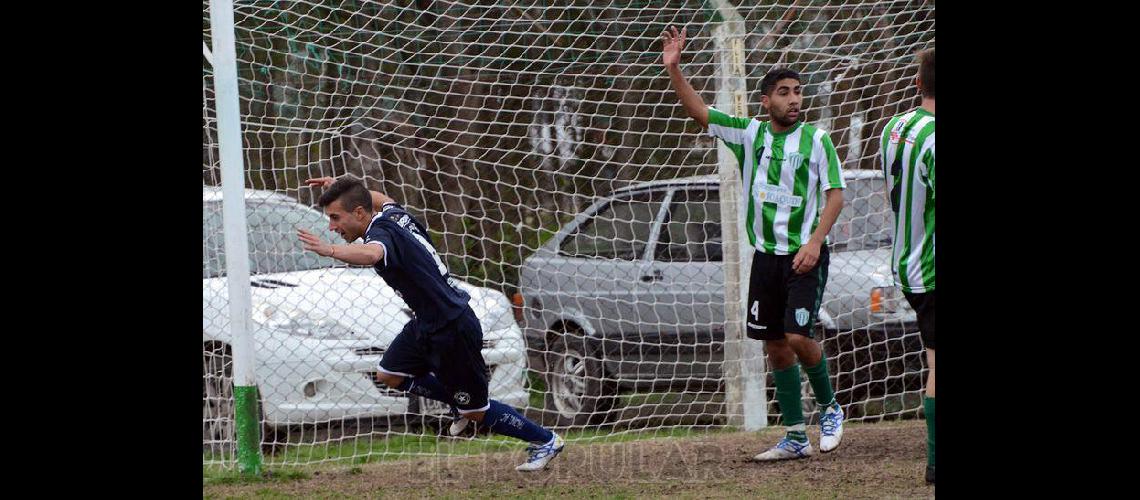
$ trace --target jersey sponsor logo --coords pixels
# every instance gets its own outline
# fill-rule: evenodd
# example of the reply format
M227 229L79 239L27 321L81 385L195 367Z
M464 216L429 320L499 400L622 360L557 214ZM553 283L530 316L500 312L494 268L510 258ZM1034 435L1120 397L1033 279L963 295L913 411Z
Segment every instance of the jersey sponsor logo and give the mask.
M757 157L757 162L762 162L765 160L770 160L771 156L770 152L767 152L765 148L762 146L755 150L754 155L756 159Z
M403 215L397 222L398 225L402 227L407 227L410 221L410 217L407 215Z
M801 164L803 160L803 156L798 153L791 153L785 157L783 161L785 165L797 165Z
M806 326L809 318L809 314L807 310L803 308L799 308L795 310L795 320L799 326Z
M782 186L757 182L755 189L757 200L762 203L773 203L780 206L800 207L804 201L802 197L793 195L790 189Z

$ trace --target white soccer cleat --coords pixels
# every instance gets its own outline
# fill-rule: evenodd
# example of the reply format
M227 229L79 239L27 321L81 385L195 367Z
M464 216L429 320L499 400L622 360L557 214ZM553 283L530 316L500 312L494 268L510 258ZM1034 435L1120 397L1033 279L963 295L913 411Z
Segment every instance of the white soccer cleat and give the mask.
M836 449L840 444L843 432L843 422L845 415L842 409L838 404L830 405L820 417L821 434L820 441L820 450L825 453Z
M457 419L452 421L449 428L449 434L452 436L457 436L463 432L469 424L470 420L464 417L461 417Z
M811 456L813 452L810 442L806 441L802 443L784 437L772 448L752 458L757 461L773 461L805 458Z
M531 445L526 448L529 455L527 462L516 467L516 471L528 472L541 470L546 468L547 464L562 451L565 445L565 440L555 433L552 433L553 437L550 442L543 445Z

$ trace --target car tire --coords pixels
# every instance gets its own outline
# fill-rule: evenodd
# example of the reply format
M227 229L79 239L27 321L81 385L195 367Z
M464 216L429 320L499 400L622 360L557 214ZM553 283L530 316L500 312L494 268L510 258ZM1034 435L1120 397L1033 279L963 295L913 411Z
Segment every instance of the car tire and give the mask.
M600 356L600 346L590 343L580 329L571 328L561 331L552 331L543 354L545 370L543 374L547 389L544 398L544 409L556 427L579 427L604 424L615 402L617 389L616 384L607 379Z

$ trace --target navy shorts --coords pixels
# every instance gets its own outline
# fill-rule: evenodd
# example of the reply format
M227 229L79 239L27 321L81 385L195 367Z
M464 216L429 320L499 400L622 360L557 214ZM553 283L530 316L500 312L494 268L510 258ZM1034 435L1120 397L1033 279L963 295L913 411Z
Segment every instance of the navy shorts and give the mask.
M440 381L451 399L450 403L457 407L461 413L484 411L489 408L488 391L489 371L481 354L482 344L482 330L478 319L469 307L457 317L433 332L428 333L420 332L415 318L408 322L386 350L379 364L382 372L407 377L416 377L431 373Z

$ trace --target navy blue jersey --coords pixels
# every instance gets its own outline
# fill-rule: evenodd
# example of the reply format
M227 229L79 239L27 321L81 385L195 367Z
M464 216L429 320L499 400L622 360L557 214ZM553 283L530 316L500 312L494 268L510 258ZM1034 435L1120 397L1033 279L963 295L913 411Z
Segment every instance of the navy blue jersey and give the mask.
M381 212L374 216L364 236L364 244L378 244L384 246L384 258L374 265L376 272L397 291L414 313L422 332L433 332L461 314L468 306L469 294L459 288L434 248L424 226L398 204L390 203L384 206Z

